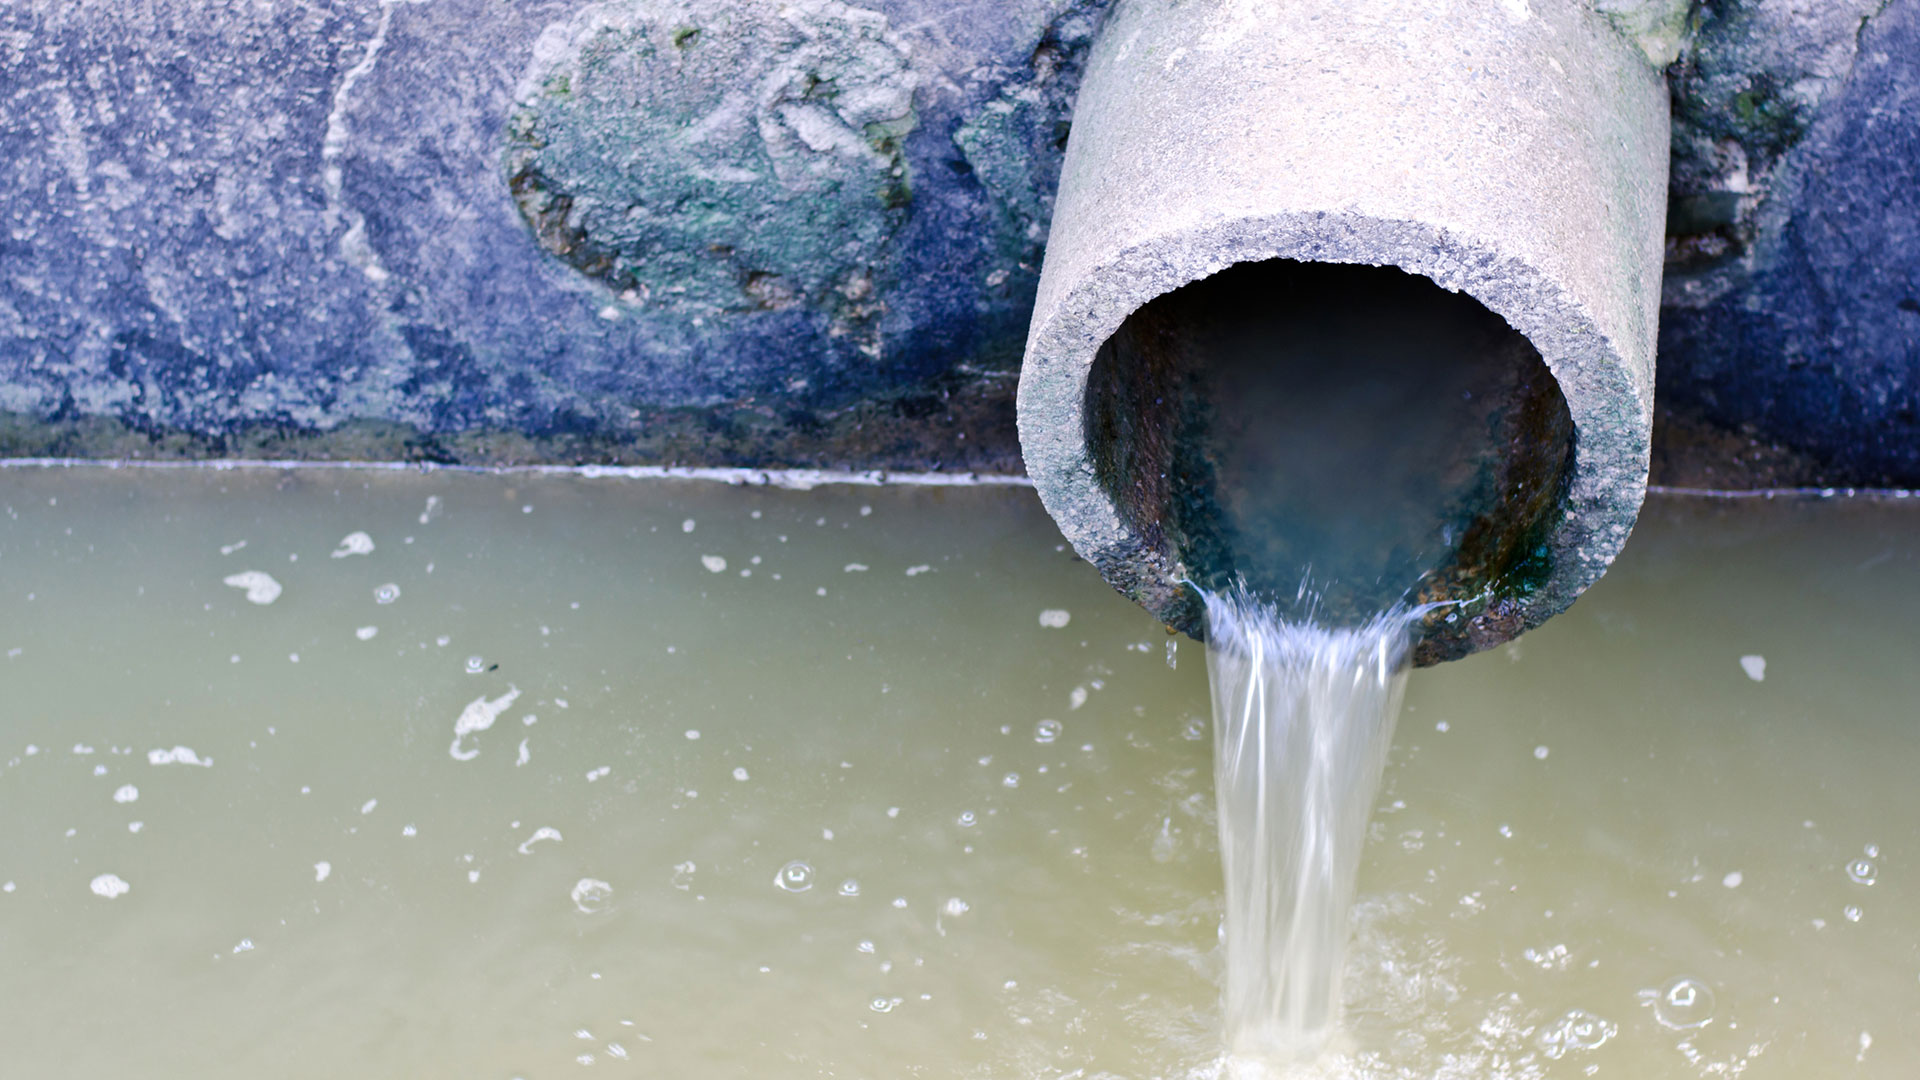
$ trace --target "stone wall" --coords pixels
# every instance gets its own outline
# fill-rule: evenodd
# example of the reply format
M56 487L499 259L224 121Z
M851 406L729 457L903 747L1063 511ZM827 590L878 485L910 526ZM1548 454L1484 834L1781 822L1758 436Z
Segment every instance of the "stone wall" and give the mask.
M148 0L13 0L0 20L0 456L361 456L469 461L655 461L1017 469L1010 401L1081 63L1110 0L390 0ZM1595 0L1670 73L1675 95L1673 231L1660 361L1663 403L1672 416L1788 447L1802 471L1837 481L1920 482L1915 415L1920 343L1920 0L1720 0Z

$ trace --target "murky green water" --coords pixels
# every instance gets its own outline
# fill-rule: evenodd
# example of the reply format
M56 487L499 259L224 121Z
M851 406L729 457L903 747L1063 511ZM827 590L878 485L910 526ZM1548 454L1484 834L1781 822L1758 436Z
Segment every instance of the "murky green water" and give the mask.
M1189 643L1169 671L1163 632L1067 555L1030 493L1009 490L769 489L598 479L343 473L9 471L0 477L0 1027L6 1075L76 1077L706 1077L1190 1077L1218 1061L1219 891L1202 652ZM1653 504L1622 561L1573 611L1502 651L1413 675L1364 864L1346 990L1353 1033L1327 1077L1910 1077L1920 1071L1920 706L1920 512L1861 504L1711 506ZM225 578L267 574L283 591L265 605Z

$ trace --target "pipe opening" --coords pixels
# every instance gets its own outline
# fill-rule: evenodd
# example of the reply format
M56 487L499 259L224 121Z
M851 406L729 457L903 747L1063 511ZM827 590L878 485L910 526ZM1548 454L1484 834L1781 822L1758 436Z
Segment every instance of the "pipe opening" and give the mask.
M1303 605L1302 582L1320 594L1314 615L1324 622L1355 624L1398 600L1466 602L1428 617L1416 663L1450 658L1519 633L1519 604L1548 574L1547 533L1560 512L1573 466L1574 426L1561 390L1532 343L1476 300L1395 268L1276 260L1239 264L1159 297L1135 311L1098 351L1090 371L1084 417L1097 479L1136 534L1202 588L1220 590L1238 577L1268 600ZM1198 621L1175 618L1191 634Z

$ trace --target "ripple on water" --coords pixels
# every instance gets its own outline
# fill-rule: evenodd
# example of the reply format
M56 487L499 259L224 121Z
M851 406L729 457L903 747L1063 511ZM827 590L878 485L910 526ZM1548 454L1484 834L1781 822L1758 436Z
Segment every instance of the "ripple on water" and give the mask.
M570 895L579 912L591 914L605 910L609 905L614 890L608 882L590 878L582 878L573 886Z
M1662 988L1641 990L1639 996L1643 1004L1651 1006L1656 1020L1663 1026L1673 1030L1689 1030L1704 1027L1714 1018L1715 996L1711 986L1700 980L1688 976L1675 979Z
M1558 1060L1571 1051L1597 1049L1617 1034L1617 1025L1584 1009L1574 1009L1542 1027L1536 1041L1541 1052L1551 1059Z
M793 860L781 867L774 880L775 885L782 890L796 893L808 891L813 885L813 870L809 864L800 860Z

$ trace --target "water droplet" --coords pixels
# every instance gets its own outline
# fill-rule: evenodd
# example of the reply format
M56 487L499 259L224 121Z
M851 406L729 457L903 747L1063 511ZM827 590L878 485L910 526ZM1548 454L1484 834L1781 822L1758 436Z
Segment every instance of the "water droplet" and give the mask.
M608 882L590 878L582 878L573 886L570 895L578 910L590 914L602 911L609 905L614 890Z
M1048 744L1056 741L1064 731L1064 726L1061 722L1051 719L1043 719L1036 726L1034 738L1037 743Z
M838 891L840 896L847 897L857 897L860 893L860 886L857 880L849 878L841 883Z
M1617 1033L1617 1025L1583 1009L1574 1009L1554 1021L1543 1026L1537 1040L1540 1049L1550 1059L1558 1060L1570 1051L1595 1049L1603 1045Z
M1861 858L1854 860L1847 865L1846 870L1850 879L1857 884L1871 886L1877 881L1877 871L1875 866L1869 859Z
M483 657L475 655L466 658L465 665L465 670L470 674L478 674L484 672L486 668L486 663Z
M400 587L394 583L385 583L375 588L374 593L375 602L382 605L391 604L400 597Z
M1643 990L1640 994L1641 1001L1652 1006L1656 1020L1663 1026L1675 1030L1688 1030L1703 1027L1712 1020L1716 1002L1715 996L1710 986L1700 980L1688 977L1680 977L1658 990Z
M783 866L778 872L774 880L776 886L786 891L798 893L808 891L813 885L813 870L809 864L800 860L794 860Z

